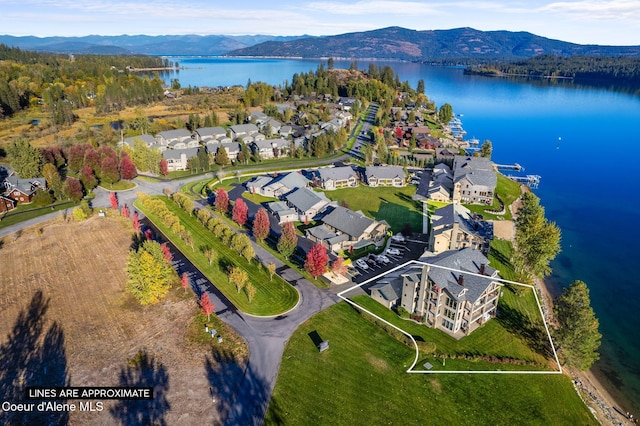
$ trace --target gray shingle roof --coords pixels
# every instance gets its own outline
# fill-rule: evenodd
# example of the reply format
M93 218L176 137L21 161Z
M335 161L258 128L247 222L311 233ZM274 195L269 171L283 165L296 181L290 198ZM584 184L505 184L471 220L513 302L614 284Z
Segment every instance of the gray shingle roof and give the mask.
M188 149L172 150L166 150L162 152L163 158L168 159L180 159L182 154L185 154L187 159L193 157L197 156L199 148L186 148Z
M256 125L250 123L248 124L243 124L231 126L230 129L235 133L253 133L251 132L257 133L258 129Z
M156 139L152 136L148 134L144 134L140 135L131 137L128 137L123 140L123 143L129 146L133 146L135 141L135 140L139 140L146 144L148 146L150 146L156 143Z
M444 252L436 256L424 259L427 262L439 266L454 269L457 271L432 267L429 272L429 278L442 289L445 289L452 296L458 300L466 300L475 303L491 283L495 281L491 276L497 271L488 265L489 261L483 254L476 250L469 248L465 248L457 251L453 250ZM486 277L481 277L463 273L467 272L479 274L482 264L485 264L485 273ZM459 276L463 274L463 285L459 285ZM464 294L460 295L463 290L467 290Z
M47 187L45 178L41 178L21 179L14 175L7 177L5 181L8 185L9 190L17 189L23 193L28 195L32 195L39 188L45 188Z
M337 181L342 180L346 180L352 177L357 177L355 172L351 166L344 166L342 167L325 167L318 169L318 173L320 178L323 182L327 180L335 180Z
M183 138L191 137L191 133L188 130L184 129L177 129L173 130L170 130L161 132L156 135L160 136L168 140L170 139Z
M432 216L432 229L443 227L450 227L456 222L460 229L469 234L491 239L493 236L493 228L492 224L483 220L479 217L471 213L469 209L460 204L453 203L435 210Z
M315 192L306 188L299 187L285 196L285 199L293 205L299 212L304 212L319 204L328 204L329 201L323 193Z
M226 130L219 126L215 126L217 127L210 127L198 128L196 131L201 138L210 137L216 138L221 135L226 136Z
M374 221L360 212L355 212L341 206L336 206L331 212L322 219L324 223L342 232L355 238L359 238L364 232Z
M371 285L371 290L378 290L384 299L388 301L393 302L399 299L400 297L402 286L402 279L396 278L388 281L382 281L372 286Z

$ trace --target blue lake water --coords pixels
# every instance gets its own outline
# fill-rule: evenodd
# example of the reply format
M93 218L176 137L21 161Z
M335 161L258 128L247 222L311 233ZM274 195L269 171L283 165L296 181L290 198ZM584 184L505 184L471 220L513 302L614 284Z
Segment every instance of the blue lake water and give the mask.
M528 173L542 175L541 185L535 192L541 199L549 219L556 222L562 230L562 252L552 264L553 273L549 280L555 294L576 279L584 280L590 288L592 304L600 321L600 330L603 335L600 359L592 370L625 409L640 415L640 284L633 268L640 262L640 192L638 184L640 165L637 152L640 145L640 96L567 84L560 86L541 82L527 83L502 79L463 75L462 69L438 67L409 63L379 62L393 67L403 81L408 80L414 88L419 79L424 79L427 96L440 105L448 101L460 115L468 137L492 141L494 149L493 160L499 163L520 163ZM281 84L295 73L317 69L318 61L214 58L170 58L186 68L175 75L183 86L245 85L248 80ZM350 63L337 61L335 67L347 68ZM360 62L359 66L366 69L368 63Z

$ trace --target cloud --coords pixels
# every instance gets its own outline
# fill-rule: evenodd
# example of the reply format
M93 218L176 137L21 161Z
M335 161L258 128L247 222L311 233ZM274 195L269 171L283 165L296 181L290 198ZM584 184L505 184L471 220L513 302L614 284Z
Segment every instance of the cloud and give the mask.
M640 3L636 0L585 0L574 2L555 2L539 8L538 11L564 14L577 19L593 21L605 19L608 20L625 21L623 20L640 22Z
M310 2L304 9L314 12L320 12L338 15L348 15L350 16L359 15L366 19L367 16L372 14L399 15L407 15L411 16L420 15L431 15L441 13L438 9L431 6L425 3L406 1L389 1L380 0L376 1L359 1L351 4L343 2Z

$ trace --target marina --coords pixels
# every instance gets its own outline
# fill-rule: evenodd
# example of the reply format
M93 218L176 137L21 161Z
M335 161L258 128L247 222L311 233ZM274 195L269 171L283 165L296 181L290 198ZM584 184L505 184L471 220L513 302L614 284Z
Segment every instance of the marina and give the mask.
M525 184L531 188L538 188L541 178L541 176L537 175L515 176L517 175L507 175L506 177L514 181Z

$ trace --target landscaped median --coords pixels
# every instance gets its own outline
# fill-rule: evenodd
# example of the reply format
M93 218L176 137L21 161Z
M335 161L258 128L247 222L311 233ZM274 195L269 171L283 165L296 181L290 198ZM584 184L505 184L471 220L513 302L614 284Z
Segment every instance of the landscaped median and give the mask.
M184 227L190 233L193 240L193 248L176 235L163 223L161 219L143 207L141 202L136 201L135 206L143 212L152 222L211 282L219 290L240 310L252 315L263 316L272 316L284 313L296 306L299 298L298 292L289 284L276 274L271 281L266 269L254 259L249 262L229 246L225 245L200 223L194 216L190 215L180 208L175 202L164 196L151 197L162 200L171 213L177 216ZM228 270L229 266L237 266L246 271L249 280L256 291L251 303L244 291L238 292L234 284L228 280ZM210 265L203 252L208 248L212 249L217 252L217 259Z

